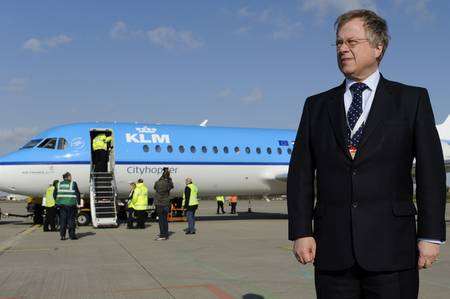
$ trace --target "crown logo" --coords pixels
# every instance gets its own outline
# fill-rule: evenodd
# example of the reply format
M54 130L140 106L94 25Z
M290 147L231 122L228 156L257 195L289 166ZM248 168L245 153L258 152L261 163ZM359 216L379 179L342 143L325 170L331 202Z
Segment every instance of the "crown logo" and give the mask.
M150 128L146 126L145 126L141 128L136 128L136 130L140 133L154 133L158 130L155 128Z

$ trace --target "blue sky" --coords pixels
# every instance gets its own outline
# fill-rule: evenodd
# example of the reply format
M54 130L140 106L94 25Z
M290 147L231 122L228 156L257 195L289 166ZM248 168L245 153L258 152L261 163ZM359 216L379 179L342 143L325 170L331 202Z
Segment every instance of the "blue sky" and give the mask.
M410 0L377 1L373 0L225 1L6 1L0 2L0 102L2 106L0 124L0 154L10 151L22 144L33 134L58 124L82 121L140 121L164 123L197 124L208 118L210 125L255 127L296 128L305 97L338 85L344 79L337 68L334 48L330 46L334 39L333 23L336 17L345 10L363 7L374 9L388 21L392 38L389 48L381 66L381 71L387 78L409 84L427 87L430 93L437 122L442 122L450 111L449 95L450 43L450 1Z

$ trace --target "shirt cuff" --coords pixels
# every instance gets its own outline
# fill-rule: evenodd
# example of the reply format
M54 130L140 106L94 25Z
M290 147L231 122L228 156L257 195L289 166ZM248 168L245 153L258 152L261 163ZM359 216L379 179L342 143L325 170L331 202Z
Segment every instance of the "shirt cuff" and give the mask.
M419 238L418 237L418 241L423 241L435 244L438 244L441 245L446 243L443 241L431 239Z

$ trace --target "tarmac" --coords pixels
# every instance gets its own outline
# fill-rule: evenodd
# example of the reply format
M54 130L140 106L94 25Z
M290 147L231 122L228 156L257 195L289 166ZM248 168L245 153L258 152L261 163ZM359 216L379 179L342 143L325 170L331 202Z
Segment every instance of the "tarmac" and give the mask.
M198 212L197 235L184 235L185 222L169 223L171 235L168 241L153 241L159 230L157 223L147 223L146 230L127 230L123 225L118 228L100 229L81 227L77 230L79 240L60 241L58 232L43 232L41 226L32 226L31 219L5 218L0 219L0 299L11 298L215 298L223 299L236 298L250 299L273 298L315 298L313 274L313 266L300 266L291 253L292 244L287 238L286 201L257 201L252 202L253 213L247 213L248 201L238 203L238 215L216 215L214 201L203 201ZM431 269L421 271L420 299L450 298L450 246L442 245L440 258ZM25 202L0 202L0 208L5 212L25 214ZM450 205L447 205L447 232L450 231Z

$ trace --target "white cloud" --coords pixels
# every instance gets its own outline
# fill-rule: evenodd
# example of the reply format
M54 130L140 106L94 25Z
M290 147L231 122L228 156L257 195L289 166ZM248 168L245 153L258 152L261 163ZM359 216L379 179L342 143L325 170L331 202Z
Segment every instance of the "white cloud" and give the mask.
M251 30L251 26L242 26L238 28L235 32L235 34L242 35L247 33Z
M174 49L178 48L193 49L198 48L203 46L203 42L195 37L190 31L178 31L171 27L158 27L147 32L147 36L152 43L167 49Z
M128 35L128 29L126 23L122 21L119 21L115 23L110 31L110 35L113 39L117 39L126 38Z
M13 78L9 80L9 81L2 89L6 90L8 92L16 94L19 94L25 91L26 85L28 81L26 78Z
M126 23L122 21L119 21L115 23L110 31L111 38L116 39L129 39L127 38L145 39L149 41L153 44L168 49L194 49L202 47L204 43L190 31L182 30L178 30L172 27L161 26L147 31L141 30L130 30Z
M247 95L242 97L241 100L246 103L254 103L259 102L263 100L263 92L259 89L261 88L255 88Z
M290 39L295 38L300 36L302 32L302 25L300 21L291 21L288 17L281 13L277 13L270 9L265 9L261 11L252 11L247 7L242 7L237 11L236 15L241 19L251 23L252 24L257 24L261 26L264 26L269 29L270 33L270 37L276 40L285 39ZM235 33L240 34L246 33L251 29L251 25L241 26Z
M299 2L301 10L305 12L315 12L317 18L319 22L323 21L324 17L330 14L342 13L349 10L361 8L370 9L376 11L377 9L375 2L375 0L300 0Z
M24 42L23 47L23 49L29 50L33 52L44 52L51 48L55 48L65 44L71 43L73 40L72 38L66 35L62 34L56 36L47 38L41 38L41 39L33 37Z
M21 127L15 128L0 128L0 154L4 154L10 151L17 149L25 144L30 138L38 133L38 128L34 127L33 128Z
M230 88L226 88L224 89L219 91L217 95L218 98L223 99L227 98L232 95L232 90Z

